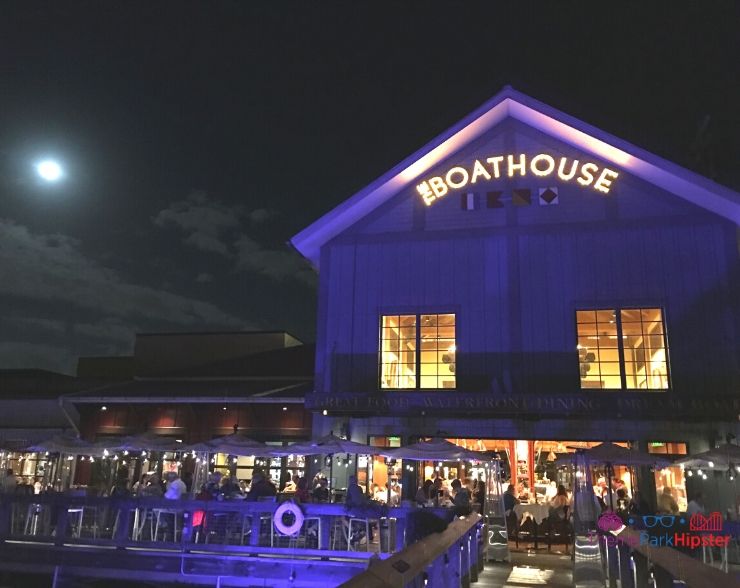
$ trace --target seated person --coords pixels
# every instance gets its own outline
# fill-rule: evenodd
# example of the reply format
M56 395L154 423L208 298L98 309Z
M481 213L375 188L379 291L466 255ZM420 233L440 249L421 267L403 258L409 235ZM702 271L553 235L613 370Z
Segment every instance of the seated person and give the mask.
M671 488L668 486L664 486L657 499L657 514L665 514L676 515L679 511L678 505L672 494Z
M470 491L465 487L463 487L459 479L456 479L452 481L451 485L454 496L453 497L453 505L456 514L464 515L470 513Z
M304 477L300 477L296 485L295 499L299 502L306 503L311 502L311 496L308 490L308 480Z
M568 495L565 488L562 484L558 485L556 494L550 501L551 507L555 509L564 507L568 506L569 502Z
M516 488L514 484L510 483L508 487L503 496L504 500L504 509L507 513L513 509L515 505L520 503L520 502L516 495Z
M283 491L287 493L296 492L297 486L300 476L295 473L290 480L286 484Z
M345 503L350 506L360 506L368 504L368 499L357 482L357 478L355 475L351 475L348 480L347 493Z
M426 479L423 484L418 490L415 497L415 500L418 504L423 505L430 499L430 492L433 487L433 483L431 479Z
M274 484L269 480L265 476L261 471L255 471L253 476L250 490L247 496L247 500L254 501L267 497L273 497L277 495L277 490Z
M327 478L322 477L319 481L319 485L314 489L313 494L313 498L315 502L329 502L330 495L328 487L328 482Z

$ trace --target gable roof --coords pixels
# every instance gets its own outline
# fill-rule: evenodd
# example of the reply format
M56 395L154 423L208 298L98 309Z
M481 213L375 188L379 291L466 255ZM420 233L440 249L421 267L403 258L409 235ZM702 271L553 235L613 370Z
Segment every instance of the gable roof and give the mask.
M321 246L387 201L417 178L507 118L511 117L554 138L613 164L636 176L740 225L740 194L691 171L655 155L506 86L501 92L380 177L291 238L290 243L318 269Z

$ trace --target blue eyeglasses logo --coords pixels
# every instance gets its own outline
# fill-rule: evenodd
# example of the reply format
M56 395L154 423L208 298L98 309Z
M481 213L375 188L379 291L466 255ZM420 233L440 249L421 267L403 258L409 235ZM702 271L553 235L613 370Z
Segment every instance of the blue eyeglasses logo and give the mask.
M659 524L664 528L670 528L675 524L677 517L673 515L645 515L640 517L646 528L655 528ZM635 524L639 520L634 517L630 517L628 520L628 524ZM681 517L677 520L682 524L686 523L685 518Z

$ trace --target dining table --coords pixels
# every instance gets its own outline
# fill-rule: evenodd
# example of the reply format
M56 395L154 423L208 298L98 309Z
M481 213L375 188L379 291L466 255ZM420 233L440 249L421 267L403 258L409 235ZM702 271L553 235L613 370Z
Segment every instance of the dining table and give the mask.
M550 506L547 504L527 504L519 503L512 508L517 517L518 524L521 525L522 521L526 519L527 516L531 517L535 527L534 534L534 549L538 549L538 539L539 525L550 516Z

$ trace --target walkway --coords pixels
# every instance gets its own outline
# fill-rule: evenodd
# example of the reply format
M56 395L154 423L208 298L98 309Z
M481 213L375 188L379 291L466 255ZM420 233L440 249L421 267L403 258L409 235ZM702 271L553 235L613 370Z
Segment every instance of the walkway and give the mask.
M572 588L572 561L569 555L558 554L539 551L536 555L532 552L512 551L510 563L487 563L485 568L477 583L472 585L476 588L518 588L544 586L555 588Z

